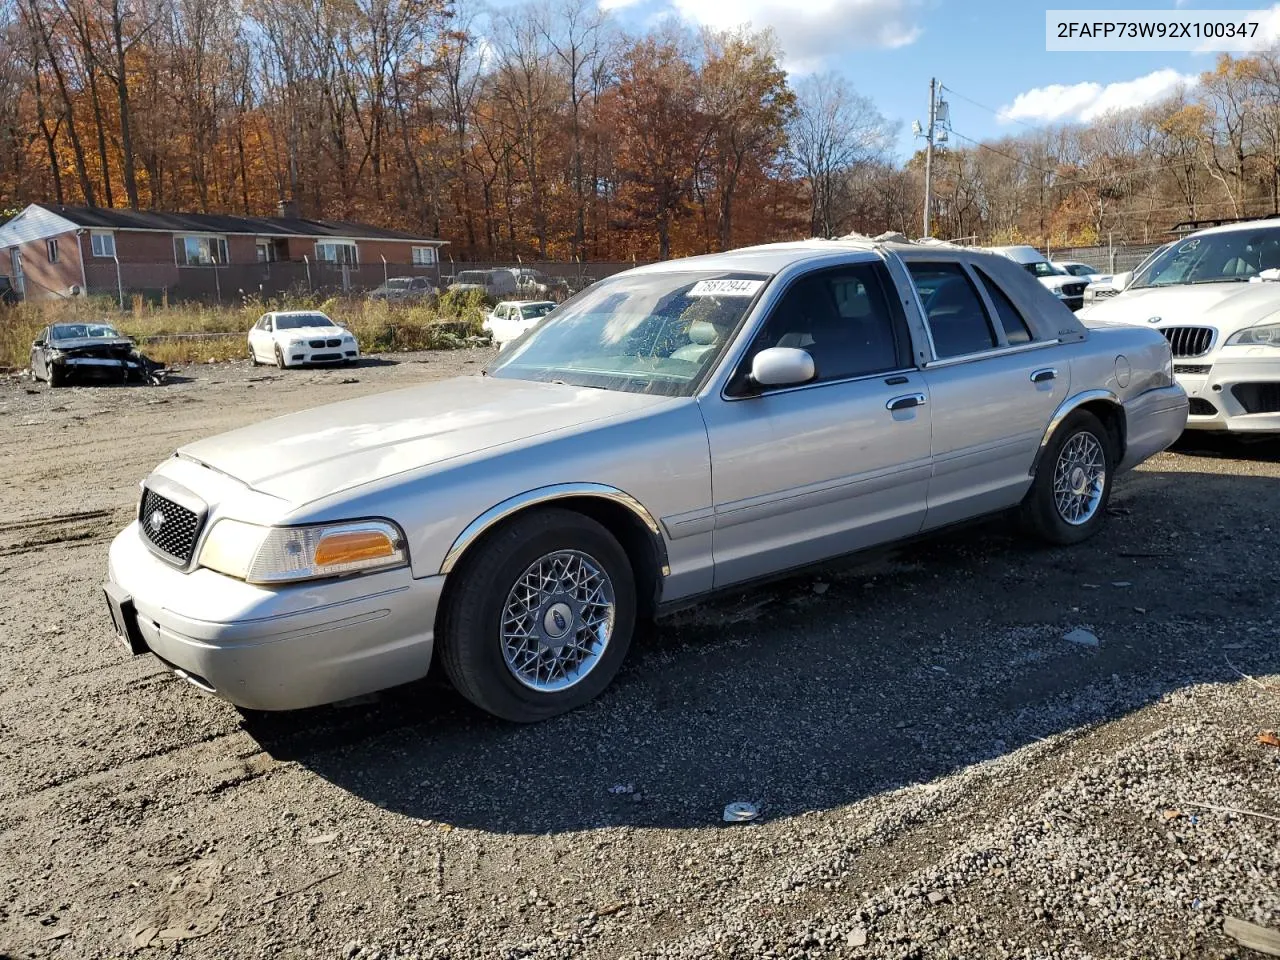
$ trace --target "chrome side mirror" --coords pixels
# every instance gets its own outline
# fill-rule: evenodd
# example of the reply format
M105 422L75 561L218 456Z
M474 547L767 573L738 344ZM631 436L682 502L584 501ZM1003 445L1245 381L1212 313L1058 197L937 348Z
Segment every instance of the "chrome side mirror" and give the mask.
M752 362L751 379L756 385L768 387L798 385L808 382L814 378L816 374L814 362L810 354L802 349L786 347L771 347L763 350L756 354Z

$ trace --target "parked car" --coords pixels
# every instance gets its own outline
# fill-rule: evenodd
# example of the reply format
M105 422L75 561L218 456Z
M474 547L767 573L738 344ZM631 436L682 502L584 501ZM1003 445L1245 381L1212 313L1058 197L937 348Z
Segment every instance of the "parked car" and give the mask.
M1078 261L1064 261L1054 260L1050 262L1053 267L1064 274L1084 279L1086 283L1091 282L1101 276L1101 271L1089 264Z
M479 290L487 297L496 301L516 295L518 288L515 277L510 270L500 268L487 270L466 270L458 272L453 283L448 286L448 290L455 291Z
M1280 433L1280 281L1280 219L1230 224L1201 231L1174 242L1136 273L1121 294L1091 306L1083 315L1092 324L1131 324L1156 329L1168 338L1173 352L1175 377L1191 398L1187 429L1247 433Z
M322 363L357 363L359 358L359 347L356 337L347 329L338 325L322 312L311 310L275 311L263 314L248 334L248 350L253 364L274 363L280 368Z
M133 340L122 335L110 324L89 322L56 323L44 329L32 344L29 365L29 376L33 382L43 380L52 388L63 386L74 380L106 380L117 383L135 381L157 383L162 367L137 351Z
M988 248L993 252L1001 255L1019 264L1071 310L1078 310L1083 304L1083 295L1087 282L1058 269L1033 247L1025 245Z
M437 295L439 291L427 277L393 277L367 294L369 299L393 302L411 302L429 299Z
M544 298L555 297L559 299L564 299L568 292L568 282L562 277L551 277L536 269L524 267L509 268L516 280L518 292L521 296L533 298Z
M425 676L434 655L458 690L479 707L515 722L543 719L587 702L609 685L626 656L637 616L662 613L697 596L1000 511L1015 510L1028 532L1053 544L1076 544L1104 525L1113 478L1163 449L1182 432L1188 400L1172 379L1169 341L1153 330L1129 327L1089 329L1011 261L966 248L808 240L642 266L600 282L557 310L477 376L434 382L275 418L183 447L146 477L137 518L111 543L106 594L115 628L133 652L151 651L194 684L249 709L289 709L338 700Z
M486 317L483 326L495 345L500 346L515 340L532 328L556 307L555 301L500 301Z
M1116 295L1128 285L1134 275L1142 271L1151 262L1168 248L1173 243L1165 243L1149 254L1133 271L1125 271L1110 275L1099 276L1089 283L1084 292L1084 300L1086 305L1099 300L1107 299Z

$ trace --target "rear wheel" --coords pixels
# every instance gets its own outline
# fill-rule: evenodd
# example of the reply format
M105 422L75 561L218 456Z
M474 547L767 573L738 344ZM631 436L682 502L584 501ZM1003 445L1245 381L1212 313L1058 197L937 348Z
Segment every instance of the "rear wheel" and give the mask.
M545 509L519 517L479 544L449 576L459 578L445 601L439 634L442 665L455 688L472 703L503 719L519 722L542 720L581 706L605 689L617 673L627 653L636 619L635 582L630 560L615 538L598 522L569 510Z
M1113 440L1097 417L1085 410L1077 410L1070 414L1055 431L1040 460L1032 486L1020 508L1020 520L1025 531L1050 543L1064 545L1080 542L1093 535L1102 526L1110 494L1115 457Z

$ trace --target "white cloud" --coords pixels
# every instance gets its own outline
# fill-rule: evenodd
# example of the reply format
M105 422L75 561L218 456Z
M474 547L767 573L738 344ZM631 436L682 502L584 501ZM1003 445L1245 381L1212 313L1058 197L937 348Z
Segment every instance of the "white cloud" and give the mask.
M1198 82L1197 74L1183 74L1171 68L1166 68L1129 81L1114 82L1104 85L1093 82L1084 82L1070 85L1056 84L1031 89L1017 95L1011 103L997 111L1001 122L1022 121L1037 123L1068 121L1090 122L1110 112L1150 104L1172 94L1182 87L1189 88Z
M1280 41L1280 4L1274 4L1268 9L1249 14L1246 20L1257 20L1259 27L1255 34L1251 37L1233 42L1229 41L1208 41L1194 51L1198 53L1216 53L1226 51L1237 53L1255 53L1268 49Z
M773 28L785 53L784 64L791 73L804 73L822 69L828 57L836 56L858 47L896 48L911 44L920 36L921 30L917 22L918 0L804 0L798 2L783 0L671 0L672 7L685 19L697 25L728 30L747 23L754 29Z

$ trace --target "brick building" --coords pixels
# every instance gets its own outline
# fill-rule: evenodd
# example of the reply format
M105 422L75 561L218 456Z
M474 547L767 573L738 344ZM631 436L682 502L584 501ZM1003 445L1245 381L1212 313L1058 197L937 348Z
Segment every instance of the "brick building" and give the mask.
M111 295L123 299L137 293L176 300L229 301L252 294L271 295L293 289L348 291L374 288L391 277L421 275L439 278L439 250L447 242L353 222L310 220L293 215L284 203L278 217L247 217L32 204L0 228L0 276L7 275L20 295L28 299L62 298L80 293Z

